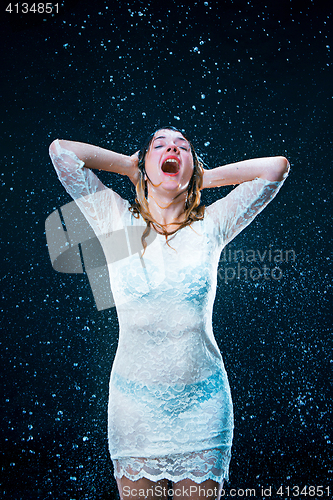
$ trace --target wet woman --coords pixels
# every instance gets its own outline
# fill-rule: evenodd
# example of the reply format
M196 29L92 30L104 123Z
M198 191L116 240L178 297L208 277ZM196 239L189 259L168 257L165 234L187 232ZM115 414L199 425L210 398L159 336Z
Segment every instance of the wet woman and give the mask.
M175 499L219 499L224 479L228 478L233 432L233 412L229 386L222 358L212 330L212 315L217 279L217 268L221 251L275 196L288 173L289 165L287 159L281 156L247 160L207 170L203 168L190 142L182 131L170 127L164 127L156 131L138 154L127 156L86 144L62 140L51 143L50 154L60 180L68 192L73 197L99 239L106 255L110 254L110 233L123 230L126 237L133 228L139 228L141 251L108 263L111 286L119 321L119 342L111 373L108 418L109 447L121 499L132 498L167 499L168 489ZM109 188L105 187L91 169L99 169L127 176L136 186L136 201L132 205ZM228 195L207 207L200 206L200 190L225 185L238 185Z

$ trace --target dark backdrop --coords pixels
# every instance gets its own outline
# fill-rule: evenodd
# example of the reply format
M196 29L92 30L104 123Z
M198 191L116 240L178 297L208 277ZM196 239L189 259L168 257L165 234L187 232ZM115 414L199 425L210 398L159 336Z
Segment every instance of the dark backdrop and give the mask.
M231 249L260 254L253 263L226 254L220 263L214 327L229 376L235 407L235 436L229 483L224 487L228 498L233 488L241 498L246 488L256 488L256 498L262 498L261 489L272 486L272 498L292 498L292 486L329 486L332 472L331 435L331 288L330 281L331 237L330 214L332 139L332 3L314 0L266 2L240 0L176 2L84 0L59 2L59 14L23 13L20 2L11 14L1 7L1 137L2 223L2 388L2 497L12 499L89 499L117 498L107 446L107 398L109 374L117 342L117 317L114 309L97 312L86 275L59 274L51 268L43 226L49 213L71 201L57 179L48 157L48 145L57 137L92 143L124 153L134 153L147 134L160 124L171 124L186 130L205 162L211 167L256 156L287 155L293 170L277 198L231 245ZM102 174L103 180L125 197L133 198L133 190L126 180ZM229 192L227 187L203 193L206 205ZM258 277L265 263L270 272L278 265L280 279ZM237 279L225 280L225 273L232 275L239 262L244 268ZM282 250L282 262L269 261L269 251Z

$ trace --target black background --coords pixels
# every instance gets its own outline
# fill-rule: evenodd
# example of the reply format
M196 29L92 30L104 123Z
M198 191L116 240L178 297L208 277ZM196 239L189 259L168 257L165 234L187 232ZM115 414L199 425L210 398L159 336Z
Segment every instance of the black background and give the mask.
M2 336L2 460L1 497L13 499L96 499L117 497L107 446L107 398L109 374L117 342L117 320L115 310L97 311L86 276L55 273L49 259L44 230L46 216L70 201L57 179L48 157L48 145L57 137L92 143L132 155L147 135L162 123L184 128L209 167L257 156L286 155L293 170L277 198L231 245L232 249L293 250L297 258L281 263L282 279L237 279L224 283L224 268L238 263L221 262L213 327L228 370L235 408L235 435L229 482L225 487L227 498L231 489L255 488L259 499L261 488L272 486L272 498L287 498L276 493L278 486L330 485L332 475L331 430L331 369L332 365L330 257L331 253L330 197L332 186L332 15L329 1L219 1L120 2L86 1L59 2L59 14L26 13L6 12L7 1L1 6L1 94L3 103L1 120L2 240ZM100 177L126 198L134 198L129 181L103 173ZM229 192L227 187L202 193L206 205Z

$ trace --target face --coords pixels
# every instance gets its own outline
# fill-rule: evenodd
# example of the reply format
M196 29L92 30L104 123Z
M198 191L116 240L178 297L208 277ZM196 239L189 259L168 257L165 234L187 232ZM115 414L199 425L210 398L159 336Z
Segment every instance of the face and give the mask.
M193 174L193 158L190 145L189 143L180 132L166 129L161 129L155 133L145 158L145 168L148 179L148 193L153 190L157 190L178 193L187 190L190 181Z

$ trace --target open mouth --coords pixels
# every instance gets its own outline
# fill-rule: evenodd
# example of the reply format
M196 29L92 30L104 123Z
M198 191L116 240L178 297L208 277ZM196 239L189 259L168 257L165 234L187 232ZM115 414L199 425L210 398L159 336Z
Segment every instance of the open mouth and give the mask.
M180 170L179 163L176 159L170 158L163 162L161 169L166 174L172 175L176 175L179 171Z

